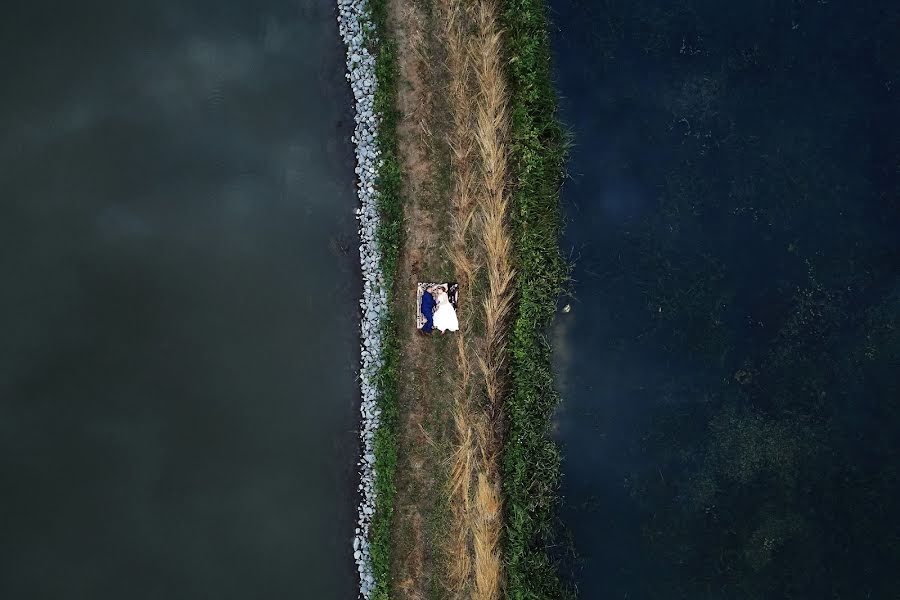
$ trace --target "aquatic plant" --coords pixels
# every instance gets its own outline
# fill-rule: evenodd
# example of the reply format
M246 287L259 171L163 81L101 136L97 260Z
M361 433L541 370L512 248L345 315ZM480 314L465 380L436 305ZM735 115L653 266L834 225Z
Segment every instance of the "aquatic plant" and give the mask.
M573 107L595 96L604 99L574 116L611 131L592 130L580 168L640 179L643 195L618 224L602 223L588 240L597 282L584 282L588 289L604 288L604 308L617 316L594 348L608 378L638 389L623 393L624 403L641 402L632 439L642 439L638 459L627 444L609 450L628 467L627 488L635 521L613 527L612 537L643 532L645 545L614 566L639 575L592 585L648 598L893 597L896 593L899 422L897 326L900 124L894 107L900 13L895 2L855 5L742 3L723 13L712 2L672 2L608 2L584 30L566 31L561 52L576 62ZM614 376L618 365L639 372L634 378ZM600 497L595 506L609 512L613 500ZM588 87L583 80L598 75L608 80ZM609 148L614 158L604 159L597 148ZM588 59L585 44L598 47ZM622 349L609 349L614 335Z
M696 217L732 231L735 220L750 228L761 227L744 212L708 205L695 214L673 210L658 220L645 222L645 239L665 240L653 254L657 258L640 262L642 279L661 283L674 318L664 327L657 326L640 343L661 345L670 356L678 349L691 349L693 381L678 386L679 405L661 405L643 449L656 460L664 479L655 472L634 478L635 499L650 516L644 527L650 552L682 570L677 594L692 596L711 586L736 597L765 598L800 589L806 595L857 589L851 567L833 564L830 554L851 546L867 556L868 565L884 565L897 551L879 527L896 511L897 472L891 438L897 433L896 376L897 337L891 311L897 300L890 287L897 265L863 242L864 232L851 230L832 239L839 262L799 257L799 245L788 241L798 234L782 222L778 247L783 247L788 265L767 294L778 302L766 303L765 331L757 317L747 327L760 329L758 344L743 344L735 358L710 361L721 352L723 338L702 325L709 313L707 298L716 299L729 285L709 264L735 266L729 243L704 241L710 259L699 260L692 235L671 239L673 220L688 228ZM754 204L758 215L784 210L787 223L823 219L820 214L806 218L804 205L787 206L775 194L758 196ZM717 321L730 332L743 332L741 325L723 314ZM883 590L883 581L872 580L866 589ZM844 210L822 202L819 212ZM728 294L743 306L755 306L746 299ZM827 578L821 570L829 563Z

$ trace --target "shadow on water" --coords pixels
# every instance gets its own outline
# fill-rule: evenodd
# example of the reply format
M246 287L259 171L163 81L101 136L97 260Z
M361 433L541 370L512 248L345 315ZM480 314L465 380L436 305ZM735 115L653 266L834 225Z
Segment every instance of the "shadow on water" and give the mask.
M332 2L98 2L5 4L0 29L0 277L0 489L0 598L351 598L357 589L350 550L355 514L357 302L360 292L355 236L351 107Z
M642 2L553 0L554 47L563 118L576 136L563 198L568 224L563 244L575 256L572 311L559 314L554 333L554 354L563 403L558 415L558 438L564 450L563 522L571 531L577 556L573 575L584 598L883 598L896 596L900 547L897 542L900 339L900 110L900 8L893 2L746 2L726 5L712 1Z

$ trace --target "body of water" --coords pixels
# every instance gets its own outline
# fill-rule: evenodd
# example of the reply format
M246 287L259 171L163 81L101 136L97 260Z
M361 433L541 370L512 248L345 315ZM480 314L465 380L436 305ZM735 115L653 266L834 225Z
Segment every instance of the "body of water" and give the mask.
M900 114L900 11L896 2L764 2L552 0L553 40L563 119L575 137L563 199L568 222L563 246L574 262L572 312L560 314L552 336L562 402L557 429L564 456L563 516L576 552L573 577L584 599L889 598L897 594L900 439Z
M355 235L351 103L332 2L199 2L5 3L0 31L0 332L0 595L4 598L185 598L351 598L357 591L350 549L355 515L357 436L357 300L360 294Z

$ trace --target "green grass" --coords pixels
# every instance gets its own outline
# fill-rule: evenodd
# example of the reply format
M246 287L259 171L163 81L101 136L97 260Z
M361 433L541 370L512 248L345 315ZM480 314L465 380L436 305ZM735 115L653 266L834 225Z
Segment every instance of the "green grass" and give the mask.
M370 39L369 44L376 57L376 75L378 84L374 99L375 110L382 116L377 141L383 163L379 168L378 181L380 222L377 233L384 284L388 299L388 315L382 326L383 365L377 377L378 401L381 412L381 422L375 436L374 445L376 478L375 483L376 497L375 514L370 535L370 552L376 584L373 596L376 600L387 600L390 595L391 534L394 509L395 489L394 478L397 466L398 388L400 347L394 295L394 283L403 233L403 210L402 179L398 151L397 124L399 117L396 100L399 77L396 59L396 46L387 34L387 0L369 0L368 7L378 39Z
M506 31L512 114L512 145L513 217L517 273L517 301L510 343L513 392L506 405L507 431L503 461L506 508L505 548L508 597L515 600L563 598L572 594L561 582L558 569L548 549L555 543L555 512L558 501L560 451L549 435L550 419L559 399L554 387L549 345L542 334L554 316L556 304L569 272L558 248L561 223L558 194L564 172L566 139L556 118L557 98L551 79L551 61L544 0L500 0L503 26Z

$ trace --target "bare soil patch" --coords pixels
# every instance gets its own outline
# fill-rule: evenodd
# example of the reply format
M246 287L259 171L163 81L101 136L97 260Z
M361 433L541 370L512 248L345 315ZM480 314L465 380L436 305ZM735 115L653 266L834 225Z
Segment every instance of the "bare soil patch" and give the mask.
M446 152L440 139L438 116L441 101L435 91L435 78L441 75L432 65L434 50L429 12L422 4L397 0L390 3L390 34L396 42L400 82L398 89L398 107L401 113L398 129L406 200L404 211L405 240L398 265L396 299L401 321L401 352L399 386L398 466L395 481L396 489L393 542L392 595L399 599L425 599L447 597L444 587L445 560L440 540L441 532L447 527L446 482L448 435L447 389L456 367L452 353L447 351L451 336L423 336L415 327L416 283L423 280L437 280L451 273L449 250L443 240L448 207L442 177L446 177Z

